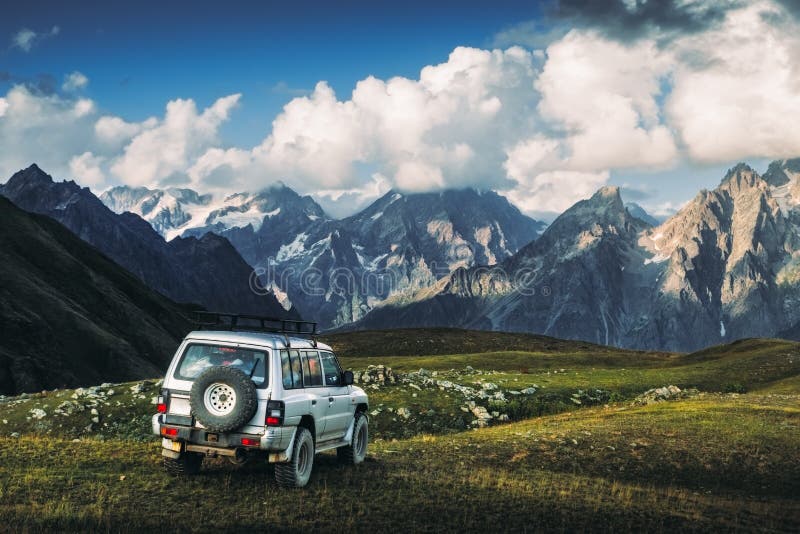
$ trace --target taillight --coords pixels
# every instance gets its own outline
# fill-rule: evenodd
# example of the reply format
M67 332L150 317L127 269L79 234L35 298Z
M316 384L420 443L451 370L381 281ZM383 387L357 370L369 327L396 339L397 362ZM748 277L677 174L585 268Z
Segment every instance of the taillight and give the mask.
M271 400L267 402L266 414L266 418L265 420L266 426L280 426L283 422L285 406L283 401L277 401Z
M161 430L161 434L167 437L177 437L178 435L178 430L177 428L167 427L162 427Z
M260 441L259 439L247 438L242 438L241 440L241 444L242 446L253 447L259 447L260 445Z
M168 410L169 398L169 389L162 389L157 399L157 412L161 414L165 414Z

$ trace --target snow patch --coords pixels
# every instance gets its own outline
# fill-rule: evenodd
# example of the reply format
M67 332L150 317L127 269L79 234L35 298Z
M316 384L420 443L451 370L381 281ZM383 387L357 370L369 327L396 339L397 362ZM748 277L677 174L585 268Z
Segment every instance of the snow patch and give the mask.
M668 260L669 256L664 255L660 254L656 254L651 258L646 258L644 261L644 265L648 265L652 263L662 263Z
M208 224L215 224L219 223L228 228L235 228L233 227L243 228L251 224L254 231L258 231L261 227L265 217L276 215L280 212L280 208L265 214L259 211L256 206L253 206L245 212L232 211L208 221Z
M305 232L297 235L295 239L291 243L281 246L277 252L275 260L278 262L282 262L299 255L303 254L305 250L305 242L309 236Z
M726 335L726 329L723 321L720 321L720 337L724 338Z

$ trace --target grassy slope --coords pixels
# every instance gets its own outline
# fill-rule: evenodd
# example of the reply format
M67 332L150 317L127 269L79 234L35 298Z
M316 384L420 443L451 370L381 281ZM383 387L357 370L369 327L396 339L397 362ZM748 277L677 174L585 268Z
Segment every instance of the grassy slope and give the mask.
M638 408L597 408L443 437L423 436L398 442L373 444L368 462L357 468L338 467L332 454L320 456L310 488L289 493L276 488L263 462L238 468L221 461L210 462L200 476L189 480L174 480L159 472L157 445L144 443L18 439L0 438L0 452L6 460L0 467L0 512L6 528L98 530L260 528L373 531L377 529L457 530L502 527L509 530L560 529L628 530L633 529L775 529L791 531L800 528L800 464L800 445L795 433L787 431L800 425L797 403L762 403L760 399L714 397Z
M589 346L558 353L531 351L513 343L503 346L484 345L489 353L429 357L399 356L367 357L355 347L344 360L355 369L378 361L406 371L425 366L448 378L448 369L466 365L500 372L454 375L463 384L490 381L507 390L536 382L542 387L533 400L587 385L612 389L618 402L590 408L561 404L559 413L473 431L455 432L455 420L470 417L458 409L464 399L435 387L417 390L401 384L370 390L371 406L408 407L414 415L408 421L387 410L372 418L373 441L367 463L355 469L337 466L334 455L321 455L310 487L289 493L275 487L270 468L259 461L239 468L220 460L209 461L200 477L177 481L160 473L158 445L145 437L155 384L136 396L127 385L114 386L114 395L85 400L87 410L68 416L52 416L53 409L73 396L68 390L0 404L0 449L0 517L8 529L110 530L244 528L352 530L364 531L404 529L457 531L465 528L634 530L727 529L797 531L800 527L800 345L781 341L750 340L689 355L633 353ZM626 399L650 386L670 383L696 386L707 393L695 398L634 408ZM94 403L101 419L94 432L86 432ZM33 407L44 408L49 417L28 420ZM747 390L748 394L720 393L726 389ZM11 430L24 433L21 438L7 438ZM434 406L434 417L420 413ZM392 439L410 432L414 438Z

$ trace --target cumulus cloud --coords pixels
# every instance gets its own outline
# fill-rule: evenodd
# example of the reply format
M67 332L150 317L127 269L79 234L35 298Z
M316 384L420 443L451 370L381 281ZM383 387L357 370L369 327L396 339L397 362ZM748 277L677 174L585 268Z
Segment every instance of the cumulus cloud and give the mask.
M673 87L666 106L670 121L679 133L689 154L695 161L716 162L755 157L796 157L800 152L800 123L789 118L797 115L800 104L800 24L777 4L759 2L729 14L724 24L717 29L684 39L674 45L674 52L679 58L675 67Z
M229 113L237 104L242 95L234 94L219 99L200 113L194 101L181 99L171 101L167 104L165 118L149 126L142 124L142 131L134 136L125 147L122 153L111 166L111 172L123 182L132 185L156 185L161 181L168 178L173 185L181 180L175 175L184 175L197 158L201 156L209 147L219 142L218 135L219 126L228 119Z
M73 72L65 76L64 82L62 85L62 89L65 91L70 92L85 88L89 84L89 79L85 75L78 71L73 71Z
M459 46L440 64L424 66L417 77L363 78L349 94L338 94L322 80L308 93L295 95L265 129L265 139L253 147L226 147L218 132L241 100L238 94L223 97L203 110L187 98L168 102L163 115L135 123L113 115L97 116L97 103L72 93L85 84L74 72L65 78L62 95L19 84L0 99L0 165L6 170L37 161L97 187L119 183L154 186L189 185L203 191L257 190L280 179L303 194L312 194L336 215L345 215L392 188L412 192L471 186L502 191L529 213L557 213L607 183L616 173L647 172L697 164L730 164L732 160L797 156L800 152L800 125L790 119L800 106L800 26L784 2L729 3L724 5L695 0L662 3L633 1L596 3L587 10L577 28L527 43L537 51L517 46L487 50ZM497 40L523 42L525 27L509 28ZM576 17L570 0L560 2L562 20ZM673 205L659 207L665 214Z
M22 28L12 36L12 46L20 49L25 52L29 52L35 45L44 40L49 38L54 37L60 33L60 30L59 26L54 26L48 31L40 33L27 28Z
M200 112L193 100L175 100L168 103L163 118L152 117L135 124L114 116L97 117L97 104L91 99L58 94L44 95L30 90L26 85L16 85L0 100L0 173L6 176L35 162L56 176L74 178L84 185L100 189L112 184L125 183L134 185L187 184L190 180L187 173L203 154L219 143L218 130L241 97L237 94L221 98Z
M105 182L105 175L101 167L104 161L103 157L97 156L90 152L86 152L70 159L69 166L71 176L84 186L93 187L103 186Z
M2 100L0 118L0 171L4 177L37 161L44 168L66 175L70 158L77 154L82 154L92 142L92 130L95 117L95 105L92 100L67 98L57 95L43 95L32 91L24 85L18 85L11 88Z

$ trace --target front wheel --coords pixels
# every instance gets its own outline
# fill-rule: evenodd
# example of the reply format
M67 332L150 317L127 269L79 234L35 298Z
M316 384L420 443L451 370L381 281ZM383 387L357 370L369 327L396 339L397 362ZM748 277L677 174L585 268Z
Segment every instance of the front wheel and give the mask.
M314 441L309 430L303 427L299 427L297 433L290 461L286 463L281 463L275 464L275 474L276 480L279 486L287 488L300 488L305 486L309 481L313 466L315 451Z
M366 456L369 436L368 431L368 419L363 413L359 412L355 416L355 420L352 439L349 445L337 449L337 455L340 461L350 465L354 465L362 463Z

